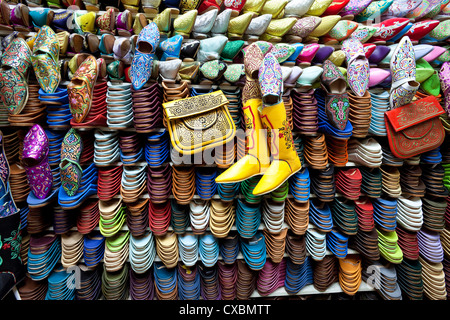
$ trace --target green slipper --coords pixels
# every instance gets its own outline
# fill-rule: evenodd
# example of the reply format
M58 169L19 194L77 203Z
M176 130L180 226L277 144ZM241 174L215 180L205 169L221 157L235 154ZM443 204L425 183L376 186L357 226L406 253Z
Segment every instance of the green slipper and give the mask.
M439 76L437 71L433 71L433 74L426 80L420 84L420 88L427 93L427 94L432 95L437 97L440 93L440 81Z
M222 52L221 51L221 56L222 60L231 62L238 54L243 47L245 43L245 41L241 40L237 40L235 41L228 41L225 46Z
M424 59L422 58L416 61L416 81L421 83L431 77L434 72L434 71L433 67Z

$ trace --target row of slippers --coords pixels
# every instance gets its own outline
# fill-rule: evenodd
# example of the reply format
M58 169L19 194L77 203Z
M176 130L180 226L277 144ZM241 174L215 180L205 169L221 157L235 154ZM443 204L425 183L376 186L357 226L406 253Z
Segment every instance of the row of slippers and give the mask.
M446 277L441 276L448 270L448 261L442 254L442 259L438 258L438 262L428 256L423 256L431 253L424 249L431 243L420 245L421 256L413 260L406 259L392 264L383 264L379 261L362 259L354 254L338 259L334 256L326 256L321 259L316 256L307 256L303 257L302 263L296 263L294 259L288 258L283 258L279 262L267 261L257 274L250 266L246 266L255 278L257 289L262 296L267 295L284 285L288 294L297 294L306 284L313 284L318 289L323 288L325 289L339 278L340 287L348 294L352 295L357 292L362 279L366 281L376 281L372 284L385 300L397 300L401 297L400 290L411 299L418 298L424 294L431 299L446 299L447 292L442 288L446 286ZM97 269L112 274L132 269L136 276L148 276L152 271L151 266L145 270L135 270L132 260L129 265L125 263L122 268L116 271L108 271L106 263L103 268L94 266L88 267L83 266L82 271ZM230 260L225 263L225 259L209 267L221 269L226 266L231 267L237 263L243 263L242 260ZM48 285L55 285L55 276L53 272L61 272L66 270L61 265L56 267L48 277ZM178 263L167 269L163 262L154 262L153 268L164 269L169 272L177 269ZM316 241L321 239L309 240L307 233L306 242L302 246L309 251L310 246L317 245ZM36 280L27 279L29 286L47 284L46 279ZM209 268L202 263L186 267L193 271L198 268ZM428 280L430 275L438 276L440 279L437 284ZM369 276L376 268L380 272L381 278ZM423 282L418 283L411 280L418 279L423 275L425 276ZM424 232L420 237L431 237L428 233ZM353 264L354 270L348 268L348 263ZM288 275L289 280L283 281L283 277ZM338 260L339 268L336 268ZM167 293L173 293L173 289ZM440 290L436 291L439 286Z
M263 2L256 5L257 10L246 10L239 16L239 10L226 9L220 13L220 7L214 6L197 10L195 5L176 17L173 22L174 33L189 37L191 33L195 37L204 37L208 34L224 34L228 32L229 37L241 37L246 33L250 39L261 37L265 40L275 40L280 39L290 30L294 37L306 38L308 34L302 27L307 26L311 37L317 37L325 35L331 31L332 35L346 35L349 30L354 31L361 22L359 33L370 33L376 37L376 27L383 29L386 25L365 26L361 23L378 19L384 12L383 20L401 19L396 23L390 23L392 31L388 38L393 37L405 27L420 30L425 25L413 26L410 19L419 21L423 19L444 18L445 23L445 15L438 15L446 10L448 2L431 1L421 6L421 1L416 1L408 6L398 1L345 1L333 6L329 0L316 0L300 1ZM56 13L49 9L35 10L22 4L15 5L11 11L7 4L3 2L3 27L12 30L13 26L18 31L30 31L45 24L52 25L58 30L67 30L70 25L77 33L108 33L129 36L133 33L138 34L140 30L146 26L148 22L144 15L138 13L133 24L132 12L127 9L122 12L117 12L114 8L110 8L104 13L97 16L95 12L77 12L65 11ZM169 34L171 30L171 14L177 12L176 6L171 6L157 15L153 20L157 23L162 33ZM334 27L341 18L348 28ZM439 19L436 25L426 27L427 31L423 36L439 24ZM315 20L298 19L303 16L312 16ZM379 38L384 40L385 34L378 30ZM239 4L242 10L245 0ZM335 41L340 39L331 38Z

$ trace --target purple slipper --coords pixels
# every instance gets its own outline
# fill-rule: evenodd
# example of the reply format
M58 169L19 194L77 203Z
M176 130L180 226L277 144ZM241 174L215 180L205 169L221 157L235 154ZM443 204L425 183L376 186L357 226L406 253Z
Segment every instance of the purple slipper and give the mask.
M374 51L369 58L369 64L372 65L376 65L382 61L389 53L391 49L387 46L379 45L378 44Z
M53 177L50 166L48 161L49 143L48 137L42 127L36 124L29 131L25 137L23 143L22 163L24 165L30 187L35 196L40 199L44 199L48 196L52 189Z

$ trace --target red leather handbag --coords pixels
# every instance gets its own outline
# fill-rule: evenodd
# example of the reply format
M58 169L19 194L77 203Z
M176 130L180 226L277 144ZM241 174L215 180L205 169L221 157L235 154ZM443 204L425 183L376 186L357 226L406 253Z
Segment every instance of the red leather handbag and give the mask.
M434 149L438 147L443 143L445 136L445 130L438 115L445 113L436 97L429 96L398 108L385 112L385 122L387 131L387 135L391 151L397 158L409 158Z

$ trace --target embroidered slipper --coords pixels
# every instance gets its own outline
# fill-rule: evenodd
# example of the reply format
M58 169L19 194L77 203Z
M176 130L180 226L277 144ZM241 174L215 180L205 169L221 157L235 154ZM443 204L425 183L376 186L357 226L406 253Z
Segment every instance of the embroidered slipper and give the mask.
M51 93L55 92L59 84L61 77L58 64L60 51L58 38L52 29L47 26L43 26L38 33L35 40L33 48L33 54L31 58L33 68L37 79L42 89L47 93Z
M354 93L358 96L363 97L368 88L369 78L370 73L368 60L365 55L364 48L360 41L352 38L344 40L342 44L342 51L346 54L347 68L347 80L350 87Z
M75 195L81 184L82 176L83 171L79 163L82 150L83 150L83 144L80 136L72 127L67 133L64 138L62 142L61 149L61 161L59 165L60 169L61 185L67 194L67 195L71 196Z
M403 37L393 51L390 62L390 66L392 77L392 83L390 91L390 110L407 104L411 102L420 85L416 80L416 65L414 49L409 37Z
M154 54L157 48L160 38L160 34L157 25L153 22L145 27L141 32L138 37L136 44L135 54L134 55L131 66L131 75L133 87L136 91L137 90L141 89L150 78L152 71L152 66L154 58Z
M326 60L323 65L323 72L321 76L321 87L326 92L325 103L326 114L331 125L340 130L344 130L347 124L350 104L348 99L347 90L347 83L344 76L337 66L335 66L330 60Z
M49 143L48 137L42 127L36 124L28 132L24 139L23 144L22 162L25 168L29 185L31 190L38 199L45 199L51 191L53 182L53 175L48 161Z
M450 115L450 62L444 62L439 72L439 74L441 89L445 98L445 104L444 104L446 112Z
M72 77L71 82L67 85L67 89L69 98L69 106L75 122L80 123L85 119L89 112L91 107L94 86L98 75L98 63L94 56L89 55L80 65Z
M177 35L160 42L158 47L158 51L162 52L162 54L160 54L160 61L163 61L171 59L178 59L180 56L181 49L183 38L181 35Z
M13 40L6 49L1 58L0 63L0 100L7 109L10 114L15 115L20 114L28 100L28 87L27 82L28 74L28 70L31 64L31 51L24 39L19 37Z

